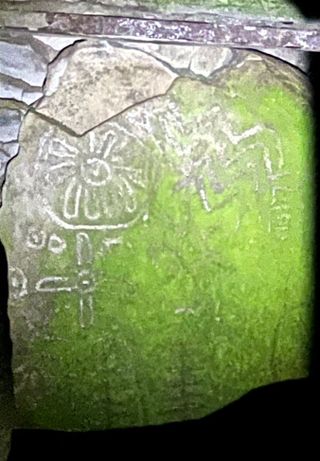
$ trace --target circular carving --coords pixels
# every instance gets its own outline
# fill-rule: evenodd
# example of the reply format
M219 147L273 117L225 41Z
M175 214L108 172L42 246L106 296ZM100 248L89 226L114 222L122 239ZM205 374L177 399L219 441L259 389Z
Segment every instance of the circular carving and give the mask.
M91 132L80 141L76 139L71 143L71 138L61 139L48 132L41 138L37 169L44 178L39 187L45 211L56 224L65 229L80 230L97 230L126 228L144 214L148 195L146 191L148 182L148 158L142 153L142 143L126 130L115 124L109 124L105 132L101 135Z

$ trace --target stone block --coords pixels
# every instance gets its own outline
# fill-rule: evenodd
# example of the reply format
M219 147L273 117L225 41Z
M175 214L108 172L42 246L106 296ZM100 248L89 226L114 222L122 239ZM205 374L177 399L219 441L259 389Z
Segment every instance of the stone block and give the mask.
M63 51L49 69L44 99L25 116L20 136L20 154L9 164L2 210L0 236L6 248L9 265L9 311L14 350L13 359L16 403L23 427L81 430L151 424L199 417L220 408L252 388L271 382L308 375L311 334L313 197L312 128L308 85L303 74L283 62L259 53L236 50L211 49L210 69L191 46L189 57L172 49L132 49L112 43L101 44L88 40Z

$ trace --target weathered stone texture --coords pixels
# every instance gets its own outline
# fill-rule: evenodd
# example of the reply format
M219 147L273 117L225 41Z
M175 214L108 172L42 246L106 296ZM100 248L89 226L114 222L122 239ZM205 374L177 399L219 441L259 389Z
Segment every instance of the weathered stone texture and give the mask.
M37 38L30 35L11 36L8 32L0 42L0 96L1 100L0 107L0 207L2 202L1 195L8 163L12 158L18 154L19 148L18 137L23 116L30 107L43 96L43 86L47 76L48 64L53 61L61 50L77 41L77 37L49 37L45 36Z
M125 15L129 13L146 17L167 13L183 16L190 15L199 16L207 14L218 13L238 14L276 18L288 19L301 17L301 15L296 7L288 0L238 0L234 1L228 0L188 0L184 1L158 0L75 0L57 0L50 2L43 0L20 0L18 4L15 0L3 1L3 9L11 9L19 8L20 11L49 11L72 12L77 13L120 14Z
M17 406L26 426L72 429L92 429L154 423L198 417L219 408L253 387L277 380L307 375L310 340L312 206L310 116L307 84L300 73L282 62L251 52L207 49L212 61L203 63L197 49L182 50L178 59L177 48L145 46L139 50L88 41L68 48L50 67L43 100L25 119L20 137L21 151L8 170L0 234L7 250L10 267L10 313L14 351L15 394Z
M38 112L58 120L63 124L73 129L76 133L81 134L106 120L111 118L132 106L147 99L164 94L177 76L154 59L139 51L115 48L105 43L95 45L89 44L80 44L67 50L52 64L45 88L45 96L37 107Z

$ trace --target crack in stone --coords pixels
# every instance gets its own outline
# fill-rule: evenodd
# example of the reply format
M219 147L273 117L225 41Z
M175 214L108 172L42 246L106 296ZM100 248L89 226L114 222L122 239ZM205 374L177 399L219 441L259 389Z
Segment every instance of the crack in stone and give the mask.
M161 63L161 65L169 70L174 73L180 75L180 72L182 69L174 67L175 66L171 65L166 61L160 58L151 52L143 49L138 46L133 46L138 42L131 42L124 40L124 44L120 41L115 41L111 39L112 40L107 40L105 41L116 48L126 49L130 49L141 52L147 55ZM130 45L125 45L125 43L130 43Z
M0 142L0 209L2 205L2 197L3 187L5 183L7 170L9 164L19 153L20 147L18 141L23 119L23 115L24 114L20 113L21 118L20 119L19 126L17 129L17 133L15 137L17 139L8 141ZM8 109L2 109L2 113L5 110L11 111ZM1 115L1 108L0 110L0 117Z
M24 119L30 112L34 112L33 104L39 104L44 96L44 90L49 71L49 67L55 60L59 59L60 55L67 49L74 46L80 42L86 41L84 39L79 39L59 51L53 50L55 57L45 64L46 68L45 75L42 85L38 87L29 84L24 80L0 73L0 79L13 87L18 91L21 90L21 101L13 97L7 98L0 98L0 116L2 114L3 121L2 122L4 127L3 132L0 132L0 209L2 205L3 190L9 165L13 159L19 155L20 147L19 140L21 129ZM48 60L44 57L48 51L49 46L44 44L36 39L28 37L28 44L39 56L43 61ZM12 117L15 111L20 115L19 125L12 128L16 130L15 136L11 139L5 139L4 136L8 136L10 129L6 123L5 117ZM43 95L36 100L28 103L22 99L27 91L32 94L35 90ZM14 42L7 42L16 45L23 46L23 37L14 37ZM56 127L60 125L56 120L55 122Z
M116 118L124 114L128 111L145 103L153 100L159 97L165 97L179 77L178 75L177 78L173 80L171 84L165 92L160 94L155 95L142 101L137 102L127 107L122 111L108 118L107 118L80 134L76 132L72 129L56 119L47 115L37 111L36 107L30 107L28 111L29 112L34 114L41 119L60 129L62 131L78 139L82 138L98 128L104 124L112 121ZM25 116L28 114L26 112Z
M3 188L5 183L7 170L10 162L19 155L20 146L19 145L19 138L22 125L25 118L29 113L32 113L44 120L55 126L68 134L73 136L77 138L81 138L103 125L105 123L109 122L125 113L130 110L156 98L165 96L170 90L175 82L179 77L177 76L172 82L171 84L164 93L153 96L142 101L137 102L131 106L127 107L122 111L104 120L81 134L77 133L73 130L57 120L41 113L37 111L36 107L29 106L23 115L21 121L19 131L17 137L18 150L16 154L8 159L3 167L3 171L1 174L1 167L0 170L0 209L2 205L2 196ZM21 106L25 107L24 105L20 104L18 105ZM1 148L1 142L0 145ZM1 156L0 159L1 162Z
M0 72L0 99L7 100L9 99L14 101L27 103L27 105L33 104L38 100L40 96L36 97L41 93L42 95L42 86L34 86L30 85L23 80L9 76L5 75Z
M77 138L81 138L103 125L105 123L109 122L130 110L156 98L164 96L169 92L178 78L183 78L187 77L205 82L209 80L211 81L218 79L224 73L226 69L236 66L239 60L239 56L234 54L228 62L212 72L211 77L205 77L195 73L190 70L178 69L156 56L152 53L134 46L127 46L122 43L114 41L107 41L113 46L126 49L133 49L141 52L160 62L165 67L174 73L176 77L172 82L165 92L158 94L135 103L127 107L122 111L110 117L103 120L97 124L80 134L53 117L43 114L37 111L37 107L46 95L39 98L34 106L28 106L23 103L11 105L11 109L18 109L24 111L21 121L20 127L16 142L18 144L20 131L24 118L29 112L33 113L42 119L57 127L66 133ZM2 173L0 179L0 197L2 197L2 190L5 182L7 169L10 161L19 154L19 144L15 155L5 155L5 149L1 149L3 153L2 157L4 165L2 165ZM46 76L43 83L42 92L44 91L50 67L53 63L57 62L68 49L72 49L82 42L87 41L84 39L80 39L75 42L61 49L56 55L47 65L47 69ZM2 204L2 199L0 199L0 207ZM259 50L255 53L259 56Z
M139 101L125 108L125 109L118 113L104 120L93 127L92 127L79 136L78 134L78 137L82 137L88 134L92 131L98 128L104 124L104 123L111 122L118 117L119 117L124 114L130 110L155 99L166 96L171 89L172 87L179 77L178 75L171 83L170 85L165 92L157 94L142 101Z
M40 103L41 105L42 100L46 97L45 90L50 70L50 67L56 63L61 57L63 53L77 46L78 44L86 41L86 39L79 39L77 40L71 44L62 48L51 61L47 63L47 68L46 75L43 82L42 89L42 97L36 102L35 107L37 107Z
M215 69L207 76L196 72L191 70L192 61L196 54L196 50L193 49L190 55L190 59L187 67L177 67L172 64L168 62L170 58L168 56L168 60L165 60L165 55L162 59L160 55L161 51L157 55L157 51L147 50L143 48L139 47L139 43L135 42L130 42L126 40L120 41L115 41L111 40L107 40L112 46L117 47L123 49L132 49L137 51L142 52L147 55L159 62L166 68L177 75L178 77L189 78L206 82L209 80L212 81L219 72L225 68L234 65L235 57L232 49L230 49L232 56L226 59L225 63L219 67ZM185 44L187 45L181 45L163 44L160 46L177 46L182 48L189 47L194 48L194 45ZM196 47L201 49L205 49L208 47L201 47L201 45ZM218 51L220 47L215 47Z

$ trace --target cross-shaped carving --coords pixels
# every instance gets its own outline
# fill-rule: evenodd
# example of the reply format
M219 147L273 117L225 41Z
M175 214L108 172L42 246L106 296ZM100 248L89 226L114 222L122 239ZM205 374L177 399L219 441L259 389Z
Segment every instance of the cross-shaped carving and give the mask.
M95 286L95 280L91 272L91 270L93 259L93 251L89 236L83 232L79 232L76 236L76 247L77 269L76 273L74 277L69 277L57 275L48 276L39 280L36 284L36 291L40 292L53 293L66 292L70 293L77 292L79 293L79 303L80 323L81 327L85 327L88 323L92 325L94 321L93 298L93 293Z

